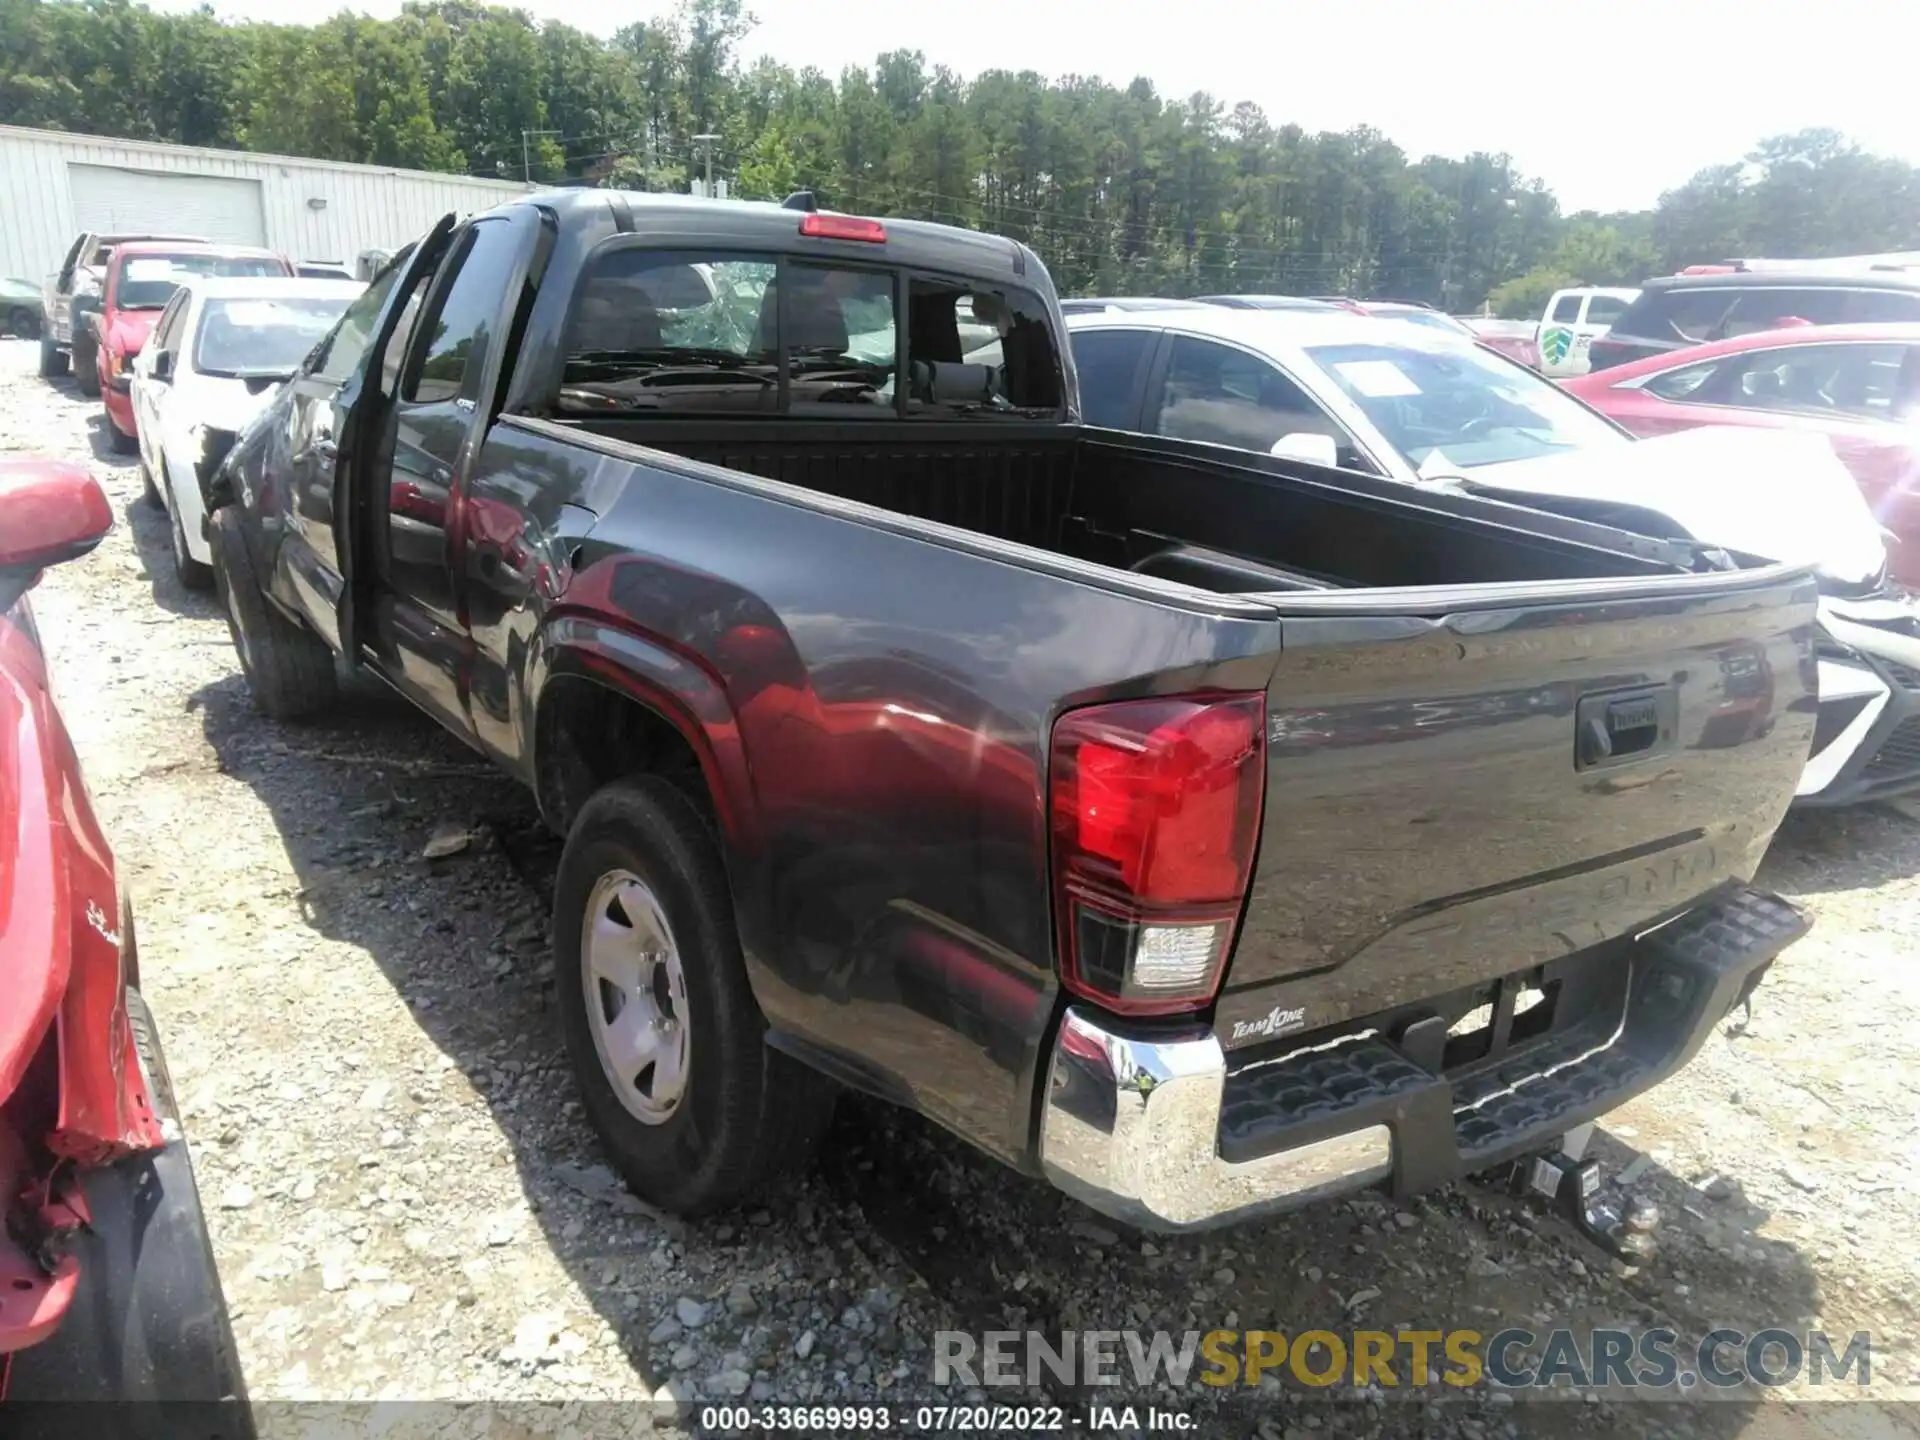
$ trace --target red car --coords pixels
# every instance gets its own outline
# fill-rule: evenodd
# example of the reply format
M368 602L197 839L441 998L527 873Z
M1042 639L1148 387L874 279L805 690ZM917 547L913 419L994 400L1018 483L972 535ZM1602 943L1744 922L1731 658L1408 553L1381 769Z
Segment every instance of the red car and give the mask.
M132 453L139 448L130 392L132 361L139 355L175 288L196 276L245 277L294 275L294 266L284 257L263 249L195 243L149 241L117 245L107 263L99 308L89 318L98 338L98 376L111 441L116 452Z
M25 595L47 567L87 553L112 525L108 501L85 469L49 461L0 461L0 1213L0 1432L10 1437L77 1434L71 1401L184 1402L195 1436L251 1437L254 1431L230 1326L164 1060L141 991L132 912L50 689L47 666ZM149 1433L101 1414L102 1433Z
M1902 586L1920 588L1920 323L1781 328L1667 353L1562 382L1565 388L1639 436L1652 436L1705 425L1818 430L1829 436L1835 451L1859 483L1881 525L1890 533L1890 574Z

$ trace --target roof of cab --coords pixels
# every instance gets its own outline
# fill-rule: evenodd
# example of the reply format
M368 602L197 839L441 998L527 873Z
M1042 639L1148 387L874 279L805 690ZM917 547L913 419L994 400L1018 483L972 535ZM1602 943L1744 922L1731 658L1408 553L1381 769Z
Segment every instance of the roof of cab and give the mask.
M802 237L799 226L808 213L771 202L714 200L691 196L594 189L564 189L540 192L508 203L503 209L530 203L550 211L563 226L570 222L607 225L615 231L627 231L644 241L649 234L673 243L719 243L792 253L832 254L844 258L885 259L886 263L1017 278L1046 271L1029 247L1013 239L930 222L875 216L885 227L886 243ZM821 215L842 213L821 209Z
M280 259L278 252L262 247L213 243L202 241L176 241L146 240L115 245L110 263L115 260L153 256L194 255L212 255L224 258L261 258Z
M1073 315L1066 317L1070 333L1098 329L1163 331L1229 341L1266 353L1324 345L1379 343L1415 349L1471 349L1475 343L1470 336L1390 317L1361 314L1334 307L1323 310L1277 310L1197 307L1179 310Z

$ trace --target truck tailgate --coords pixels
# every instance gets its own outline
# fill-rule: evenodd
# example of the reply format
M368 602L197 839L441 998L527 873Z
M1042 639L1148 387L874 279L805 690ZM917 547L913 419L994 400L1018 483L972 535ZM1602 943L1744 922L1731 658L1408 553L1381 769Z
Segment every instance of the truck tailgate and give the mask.
M1283 596L1283 653L1268 690L1268 775L1260 845L1249 902L1216 1014L1217 1035L1230 1050L1461 991L1648 929L1729 883L1750 878L1791 798L1811 743L1815 717L1814 582L1804 569L1774 568L1656 580Z

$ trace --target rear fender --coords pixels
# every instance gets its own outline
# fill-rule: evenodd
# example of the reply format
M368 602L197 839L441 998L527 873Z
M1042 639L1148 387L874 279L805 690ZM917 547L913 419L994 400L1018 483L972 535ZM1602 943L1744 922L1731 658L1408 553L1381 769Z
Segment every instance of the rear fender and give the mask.
M540 729L544 703L552 697L555 683L571 678L584 679L621 695L662 719L684 740L700 764L732 885L742 940L752 955L764 930L765 905L755 903L762 845L751 781L731 703L716 677L695 659L652 636L620 626L603 617L573 613L555 617L539 638L527 671L524 713L530 717L523 773L539 790L544 747L552 742Z

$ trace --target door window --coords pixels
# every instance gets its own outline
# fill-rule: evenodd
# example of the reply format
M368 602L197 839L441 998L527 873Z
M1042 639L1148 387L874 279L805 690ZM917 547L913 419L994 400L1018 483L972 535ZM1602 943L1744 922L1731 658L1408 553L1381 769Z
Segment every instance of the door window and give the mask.
M1590 326L1611 327L1627 309L1627 302L1618 297L1599 295L1588 297L1584 322Z
M403 267L390 265L348 306L337 326L316 351L311 364L314 376L340 384L354 372L371 341L382 309Z
M521 249L515 229L505 220L475 222L453 254L451 280L432 297L417 360L402 395L409 403L432 404L460 398L477 398L489 346L507 311L511 288Z
M1088 425L1127 430L1135 426L1134 401L1141 369L1149 357L1158 333L1138 330L1102 329L1070 332L1070 341L1080 385L1083 418Z
M1740 293L1717 338L1727 338L1800 324L1825 325L1841 323L1846 315L1849 292L1839 288L1780 288L1745 291Z
M1563 324L1573 324L1579 321L1582 297L1576 294L1567 294L1559 297L1555 302L1550 319L1552 323Z
M1742 408L1864 419L1893 419L1905 345L1860 343L1794 346L1752 352L1737 358L1724 377L1717 376L1711 390L1720 403Z
M1708 288L1647 290L1611 326L1614 335L1653 340L1670 344L1674 342L1698 343L1712 337L1734 302L1737 292L1724 288Z
M192 298L189 292L182 290L174 295L156 326L152 343L156 355L178 351L186 313L190 307Z
M1334 438L1343 450L1343 463L1353 463L1344 453L1351 448L1341 427L1316 401L1269 362L1232 347L1179 335L1174 340L1154 432L1171 438L1206 441L1267 454L1280 438L1295 433L1325 434Z
M1679 367L1648 378L1640 388L1660 399L1672 402L1683 402L1691 400L1702 404L1702 397L1696 393L1706 388L1708 380L1726 364L1724 360L1718 359Z

